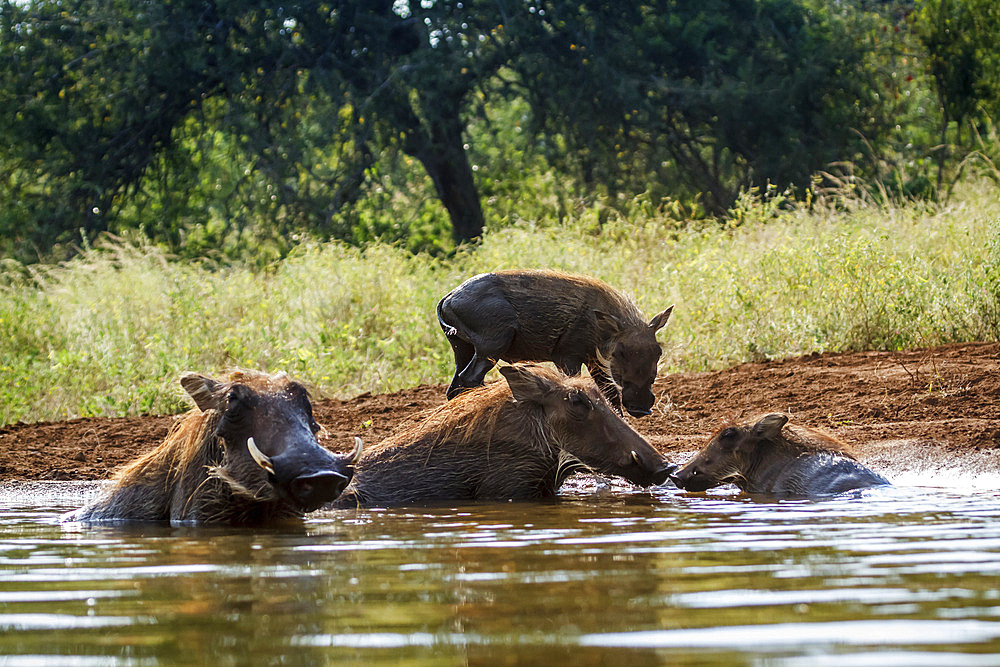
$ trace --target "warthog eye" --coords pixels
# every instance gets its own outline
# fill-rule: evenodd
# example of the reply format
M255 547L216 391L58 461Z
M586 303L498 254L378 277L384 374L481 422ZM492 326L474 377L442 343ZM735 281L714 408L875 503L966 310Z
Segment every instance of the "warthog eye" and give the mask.
M243 421L251 409L253 395L252 391L245 387L238 385L231 388L227 394L226 399L226 404L224 412L226 421L233 423L237 423Z
M739 433L738 429L732 427L728 427L720 433L720 439L729 440L735 439Z
M294 398L299 398L308 397L308 391L300 384L296 382L292 382L287 385L285 391Z
M592 410L594 406L590 399L584 394L580 392L572 392L567 396L571 409L576 413L582 415Z
M231 414L235 414L241 409L241 405L245 402L245 397L244 392L237 387L234 387L228 392L226 400L226 411Z

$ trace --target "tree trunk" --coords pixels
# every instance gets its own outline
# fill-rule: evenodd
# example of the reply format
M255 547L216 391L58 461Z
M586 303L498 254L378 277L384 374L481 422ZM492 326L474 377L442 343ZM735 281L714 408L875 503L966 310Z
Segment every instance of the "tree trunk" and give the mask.
M947 111L942 101L942 118L940 142L939 151L937 157L938 169L936 183L935 196L939 197L942 189L944 169L947 156L947 131L949 120Z
M422 163L434 183L435 188L451 219L453 236L456 242L472 241L480 237L484 226L484 217L473 175L463 144L463 126L457 113L439 116L428 123L428 129L418 122L407 134L404 150Z

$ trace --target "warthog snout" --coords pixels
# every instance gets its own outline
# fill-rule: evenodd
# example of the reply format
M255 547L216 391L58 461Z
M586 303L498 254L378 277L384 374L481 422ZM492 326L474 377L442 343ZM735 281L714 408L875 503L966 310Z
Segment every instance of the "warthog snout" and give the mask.
M159 447L136 460L119 475L111 491L66 517L70 521L138 521L205 522L235 525L256 525L297 519L340 496L353 477L362 448L359 438L352 454L333 454L318 442L323 428L315 421L307 389L282 373L270 375L253 371L235 371L224 381L190 371L181 376L181 384L198 408L188 413L169 433Z
M642 417L651 414L651 409L655 402L655 396L647 387L632 385L626 383L622 391L622 405L629 414L634 417Z
M640 404L623 404L627 412L634 417L641 417L651 415L651 404L645 407Z
M332 470L299 476L291 481L288 487L289 492L297 506L308 512L317 509L323 505L338 498L350 481L350 476Z
M667 480L672 478L673 472L677 470L678 466L675 464L668 463L663 467L654 473L653 478L653 485L660 485L666 482Z
M710 476L702 473L697 469L688 467L678 470L675 467L675 471L669 475L669 479L678 487L687 491L694 492L698 492L705 491L719 484L718 480L713 480Z
M643 440L641 443L637 441L633 443L633 448L630 452L630 460L623 468L621 474L634 483L641 486L650 486L664 484L677 466L668 462L653 448Z
M359 438L355 439L355 451L348 455L335 455L319 445L311 435L286 446L285 451L279 456L265 457L263 463L258 457L263 456L259 451L254 457L255 461L271 474L274 484L287 495L290 501L304 512L312 511L339 497L353 477L355 463L360 457L363 447ZM248 442L248 447L253 441L252 437Z

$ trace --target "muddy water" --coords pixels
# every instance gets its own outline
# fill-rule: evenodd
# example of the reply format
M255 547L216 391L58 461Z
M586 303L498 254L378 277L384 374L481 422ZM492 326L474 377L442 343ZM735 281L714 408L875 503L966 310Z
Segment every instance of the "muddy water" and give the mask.
M689 495L668 487L649 493L576 482L558 502L326 512L316 514L299 529L235 530L156 527L93 527L55 523L59 512L75 507L92 487L0 487L0 664L313 664L354 662L366 664L598 664L961 665L1000 664L1000 494L990 482L970 490L960 480L950 488L902 487L819 501L762 501L726 491Z

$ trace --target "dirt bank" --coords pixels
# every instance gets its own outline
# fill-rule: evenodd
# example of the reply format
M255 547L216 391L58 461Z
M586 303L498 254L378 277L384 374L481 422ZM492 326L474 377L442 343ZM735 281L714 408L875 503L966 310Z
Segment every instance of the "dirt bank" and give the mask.
M745 364L722 371L661 376L654 389L659 399L653 415L631 423L664 453L678 461L700 447L721 424L768 411L784 411L803 424L825 428L859 448L863 460L881 471L958 466L966 472L1000 473L1000 343L970 343L920 350L813 355L789 360ZM60 422L11 425L0 429L0 481L55 479L91 480L107 478L117 467L159 443L176 417L153 416L116 419L79 419ZM362 395L349 400L319 400L316 405L317 420L328 429L330 448L349 449L354 434L374 443L423 410L443 402L445 386L422 386L387 395Z

